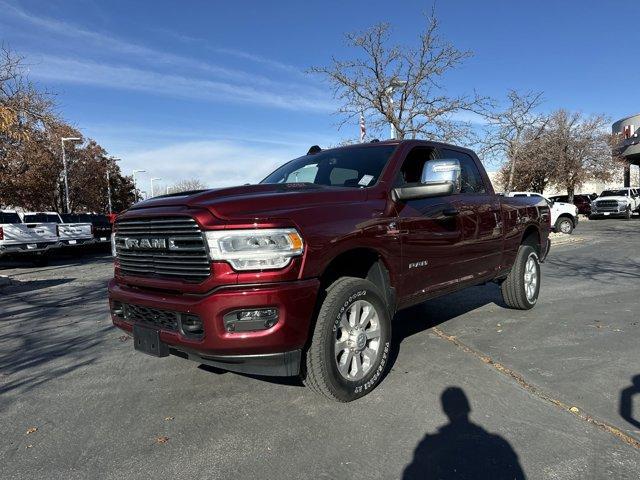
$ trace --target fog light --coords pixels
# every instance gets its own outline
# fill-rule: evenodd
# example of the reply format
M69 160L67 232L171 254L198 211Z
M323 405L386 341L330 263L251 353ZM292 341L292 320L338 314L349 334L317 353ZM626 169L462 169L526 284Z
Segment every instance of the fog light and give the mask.
M187 336L192 336L199 337L203 335L203 325L201 320L198 316L187 314L182 314L180 317L180 323L182 332Z
M237 310L226 314L223 318L226 330L229 332L242 332L264 330L271 328L278 322L279 316L278 308L263 308L262 309L244 310Z
M111 311L113 315L119 318L125 318L124 307L122 303L118 301L112 301L111 306Z

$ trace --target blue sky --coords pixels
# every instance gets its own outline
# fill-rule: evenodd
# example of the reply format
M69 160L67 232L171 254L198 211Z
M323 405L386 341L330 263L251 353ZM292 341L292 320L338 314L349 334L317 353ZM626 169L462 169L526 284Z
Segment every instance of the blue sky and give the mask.
M332 56L349 58L343 34L383 21L392 23L396 42L413 43L424 24L422 13L431 9L431 1L268 1L120 1L60 0L32 1L0 0L0 39L27 58L33 80L57 94L61 115L121 159L125 174L135 168L148 170L141 182L153 175L168 183L184 178L198 177L211 186L257 181L276 165L305 152L311 144L329 145L357 136L357 123L338 130L331 91L321 80L303 73L309 66L327 64ZM637 43L632 40L640 13L640 2L544 1L537 2L442 0L436 4L442 34L459 48L474 50L475 56L445 78L448 91L453 94L473 91L500 98L508 88L544 91L544 111L562 107L591 113L604 112L614 120L640 111L640 69L637 64Z

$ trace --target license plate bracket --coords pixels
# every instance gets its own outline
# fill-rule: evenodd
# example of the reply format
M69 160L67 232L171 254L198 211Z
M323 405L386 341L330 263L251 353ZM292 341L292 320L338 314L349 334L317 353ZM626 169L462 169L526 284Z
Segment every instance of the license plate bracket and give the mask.
M134 349L150 355L158 357L164 357L169 355L169 349L168 345L160 341L159 331L138 325L134 325L133 329Z

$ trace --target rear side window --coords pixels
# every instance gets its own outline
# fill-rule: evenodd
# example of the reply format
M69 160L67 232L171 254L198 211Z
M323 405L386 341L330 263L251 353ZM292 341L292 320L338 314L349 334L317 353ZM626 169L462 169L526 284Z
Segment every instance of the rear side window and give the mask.
M443 149L441 155L442 158L453 158L459 160L461 168L461 189L460 193L465 194L479 194L486 193L486 188L481 174L473 158L466 153L454 150Z
M22 223L18 214L14 212L0 212L0 224L18 224Z

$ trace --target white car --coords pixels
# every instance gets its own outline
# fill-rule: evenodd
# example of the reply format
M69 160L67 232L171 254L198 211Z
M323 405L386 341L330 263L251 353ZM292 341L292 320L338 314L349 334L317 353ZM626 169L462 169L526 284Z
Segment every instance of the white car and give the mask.
M621 216L630 219L633 212L640 212L640 189L627 187L613 190L605 190L596 200L592 201L590 218L597 218L607 216Z
M551 215L551 227L553 231L567 234L571 234L578 223L578 208L573 204L562 202L553 201L536 192L511 192L504 194L509 197L537 197L544 200L550 205Z
M42 222L51 222L57 224L57 228L60 242L65 246L74 246L94 243L94 238L91 223L65 223L57 212L28 212L23 215L23 221L28 224Z
M27 224L23 223L18 213L12 210L0 210L0 257L11 255L28 255L36 264L42 264L46 263L46 258L45 254L48 250L59 247L59 242L57 232L57 225L54 223L39 223Z

